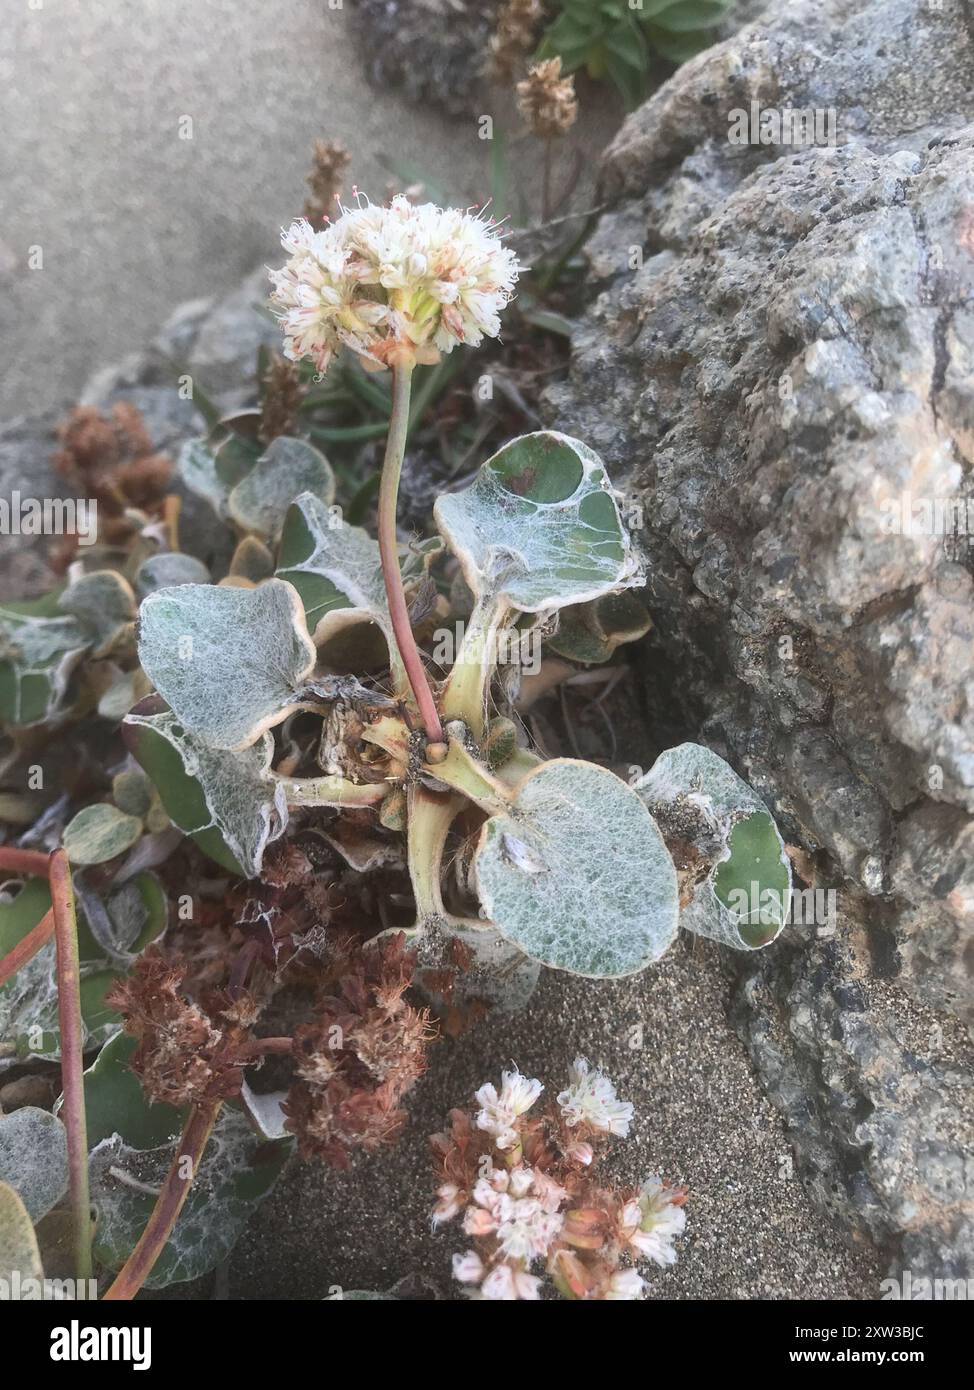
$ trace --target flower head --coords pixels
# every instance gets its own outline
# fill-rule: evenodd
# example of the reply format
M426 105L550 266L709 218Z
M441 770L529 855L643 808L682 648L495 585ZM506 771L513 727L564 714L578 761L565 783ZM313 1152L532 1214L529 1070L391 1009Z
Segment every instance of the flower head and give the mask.
M481 1107L476 1120L478 1128L491 1134L497 1147L502 1150L513 1147L519 1139L514 1122L534 1104L543 1089L541 1081L526 1078L516 1070L503 1072L500 1094L492 1083L485 1083L476 1093L476 1099Z
M644 1182L637 1200L627 1204L622 1218L629 1232L628 1241L639 1257L650 1260L663 1267L675 1264L677 1257L672 1241L685 1230L686 1216L683 1206L687 1194L684 1189L666 1187L658 1177L651 1177Z
M361 201L319 232L302 218L281 234L289 258L283 269L271 271L272 299L284 330L285 356L295 361L309 355L321 373L343 345L359 355L373 370L403 361L433 361L462 342L476 347L484 338L500 334L500 313L509 301L520 270L515 254L502 244L494 223L460 209L441 209L432 204L416 205L400 194L386 207Z
M612 1081L598 1069L591 1069L588 1060L577 1056L570 1070L570 1086L558 1095L557 1100L567 1125L574 1126L584 1123L594 1130L623 1137L627 1137L633 1114L632 1103L618 1101Z

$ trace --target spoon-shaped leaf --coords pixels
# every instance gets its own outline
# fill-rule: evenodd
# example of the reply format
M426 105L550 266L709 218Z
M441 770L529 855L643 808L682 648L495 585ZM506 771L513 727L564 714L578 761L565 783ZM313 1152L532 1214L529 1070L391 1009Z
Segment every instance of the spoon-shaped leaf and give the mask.
M761 948L776 939L788 919L791 902L791 868L780 833L760 798L719 755L699 744L686 743L665 751L634 789L659 822L676 860L681 866L684 888L680 926L745 951Z
M128 714L122 729L130 751L151 778L174 825L193 838L208 856L232 872L251 878L259 873L265 847L284 832L288 817L283 789L267 774L274 751L271 734L263 734L253 746L235 753L214 750L184 729L172 711L166 710L158 697L150 697Z
M635 793L609 771L585 762L563 759L544 763L520 782L510 812L493 816L482 829L474 865L474 876L484 913L500 933L529 956L549 966L592 978L614 978L634 973L660 957L676 935L678 911L676 871L657 826Z
M483 465L471 487L439 498L434 509L436 524L460 562L466 583L479 599L493 594L521 610L535 612L587 601L641 582L638 565L600 457L580 441L554 431L541 431L513 440Z
M301 690L314 668L316 653L305 624L303 607L296 589L277 578L251 589L190 584L158 590L143 601L140 611L139 655L144 670L184 727L213 749L240 750L253 744L263 732L281 722L301 701Z

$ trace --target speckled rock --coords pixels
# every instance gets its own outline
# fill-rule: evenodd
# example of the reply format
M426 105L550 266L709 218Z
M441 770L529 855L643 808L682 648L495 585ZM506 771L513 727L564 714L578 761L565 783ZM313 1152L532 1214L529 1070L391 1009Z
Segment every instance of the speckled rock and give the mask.
M785 1115L815 1196L914 1267L974 1266L968 1075L952 1061L924 1060L908 1025L917 1014L965 1050L974 1000L974 577L974 375L974 49L962 6L922 9L904 0L771 5L756 22L688 64L622 128L606 156L602 182L611 203L589 246L591 301L574 337L571 378L550 390L550 420L599 448L641 511L655 629L644 673L661 732L687 731L722 750L772 805L790 841L809 851L818 886L842 886L835 938L799 931L739 967L733 1014L763 1081ZM835 108L836 145L730 144L732 112L760 108Z

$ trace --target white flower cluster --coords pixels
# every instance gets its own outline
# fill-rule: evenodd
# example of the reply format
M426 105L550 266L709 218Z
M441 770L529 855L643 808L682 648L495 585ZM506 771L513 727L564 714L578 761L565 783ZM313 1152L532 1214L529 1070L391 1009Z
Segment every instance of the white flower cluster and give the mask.
M593 1070L585 1057L577 1057L570 1069L570 1086L558 1095L557 1102L568 1124L573 1127L585 1122L594 1130L626 1138L635 1111L632 1103L618 1101L613 1082L598 1069Z
M387 208L364 200L319 232L302 218L281 234L289 259L282 269L270 272L274 287L271 298L283 326L285 356L296 362L308 355L322 373L342 345L359 355L374 370L404 360L431 361L461 343L475 346L500 332L500 312L510 300L520 269L515 253L501 243L497 230L487 218L458 209L440 209L433 204L415 205L399 194Z
M439 1187L433 1215L434 1227L463 1213L463 1232L483 1244L453 1257L453 1275L476 1298L492 1300L538 1300L542 1281L531 1269L543 1260L558 1286L570 1296L622 1300L642 1298L646 1282L634 1267L620 1267L623 1258L669 1266L677 1260L672 1240L685 1230L684 1191L667 1187L655 1176L646 1181L635 1198L629 1199L595 1187L581 1173L593 1160L593 1148L581 1140L566 1144L564 1130L560 1146L562 1184L538 1165L551 1163L551 1150L537 1149L520 1123L541 1095L543 1084L514 1070L503 1073L500 1089L488 1082L476 1092L476 1127L490 1136L495 1158L466 1191L450 1180ZM562 1125L594 1138L599 1134L627 1137L633 1116L633 1105L619 1100L610 1078L579 1056L571 1068L570 1085L556 1097ZM534 1166L525 1161L525 1150L537 1154ZM591 1258L587 1267L579 1258L584 1254Z

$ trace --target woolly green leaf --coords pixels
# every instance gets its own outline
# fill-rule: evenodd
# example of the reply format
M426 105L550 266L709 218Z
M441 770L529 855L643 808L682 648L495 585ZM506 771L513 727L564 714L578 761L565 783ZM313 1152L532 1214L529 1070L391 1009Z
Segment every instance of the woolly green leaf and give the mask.
M140 567L136 576L136 588L141 598L161 588L191 583L208 584L211 578L206 566L193 556L180 552L162 552L148 558Z
M23 1203L15 1190L5 1182L0 1182L0 1277L8 1286L15 1272L23 1286L24 1281L31 1279L40 1280L44 1278L40 1254L31 1219Z
M302 598L308 627L313 632L315 643L321 645L349 625L366 622L378 623L390 645L392 640L378 545L363 529L344 524L339 516L318 498L307 492L296 498L286 517L278 560L277 576L292 583Z
M182 448L178 457L177 467L184 484L191 492L207 501L220 517L225 519L227 515L227 503L231 487L218 473L216 458L206 439L197 438L187 442Z
M0 1059L0 1070L37 1056L56 1061L59 1054L58 1016L54 941L50 941L0 988L0 1042L13 1044L13 1053ZM78 915L78 935L82 978L80 988L85 1045L100 1044L118 1025L118 1016L104 1007L104 997L116 977L114 972L105 969L104 954L92 936L82 913ZM52 904L46 879L34 878L27 881L12 900L0 902L0 957L6 954L36 926Z
M0 1115L0 1182L8 1184L16 1190L33 1222L37 1222L58 1203L68 1188L68 1165L66 1133L60 1120L48 1111L26 1105L7 1116Z
M110 1269L119 1269L131 1253L153 1211L154 1193L162 1184L175 1155L185 1115L167 1106L149 1105L127 1063L135 1047L134 1040L120 1036L110 1043L85 1075L86 1107L89 1121L91 1194L98 1219L93 1247L95 1257ZM201 1277L229 1254L255 1208L271 1189L290 1153L291 1142L266 1143L238 1110L223 1107L175 1227L145 1285L154 1289Z
M664 752L634 789L658 821L677 862L681 865L691 897L681 913L680 924L694 932L743 950L758 949L776 939L788 919L791 902L791 868L779 831L761 800L721 757L701 745L686 743Z
M84 574L64 591L59 600L61 611L78 620L90 638L95 658L105 656L131 633L136 613L135 597L131 587L122 575L112 570L100 570Z
M130 712L122 728L130 750L151 779L173 824L192 838L209 857L232 872L251 878L258 875L266 845L283 834L288 816L283 790L268 773L274 746L271 734L263 734L253 746L234 754L213 749L191 735L157 698L151 697Z
M493 595L524 611L537 612L586 601L641 582L638 566L600 458L582 442L553 431L542 431L513 440L483 465L472 485L462 492L440 496L433 511L437 526L461 564L467 584L478 597Z
M473 869L483 912L503 936L542 964L592 978L610 978L633 974L661 956L676 934L678 907L676 872L658 829L638 797L611 772L586 762L564 759L544 763L520 782L511 810L488 819L482 830Z
M619 594L610 594L590 604L569 607L561 611L557 630L546 642L548 649L568 659L587 664L606 662L621 644L637 640L646 634L653 624L647 609L633 592L627 591Z
M144 599L140 612L139 656L144 670L184 727L212 748L238 751L254 743L264 731L281 722L301 702L303 688L315 665L316 651L306 629L300 597L291 585L275 578L253 589L189 584L160 590Z
M118 856L133 846L142 834L142 819L127 814L110 804L100 803L82 809L64 829L63 843L69 859L74 865L91 865L104 863Z
M0 719L13 724L28 725L43 722L61 709L66 695L71 674L89 646L89 635L73 616L48 617L19 612L15 606L0 607Z
M234 488L227 499L230 517L243 529L274 540L279 536L289 506L297 496L307 493L314 495L327 507L334 502L335 480L330 464L322 453L304 440L282 436L274 440L252 469Z

